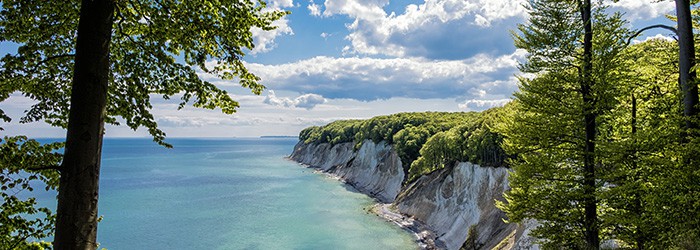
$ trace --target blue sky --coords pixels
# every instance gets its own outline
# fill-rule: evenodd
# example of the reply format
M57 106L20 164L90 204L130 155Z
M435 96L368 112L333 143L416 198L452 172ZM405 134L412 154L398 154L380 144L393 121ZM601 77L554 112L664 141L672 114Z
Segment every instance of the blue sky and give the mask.
M510 35L518 23L523 23L528 15L523 5L527 0L407 0L401 1L379 0L269 0L269 8L290 10L292 14L276 22L278 29L270 32L253 31L257 47L244 57L249 70L261 77L267 88L262 95L256 96L238 86L235 81L222 81L204 74L200 76L229 91L242 105L235 115L224 115L217 111L200 110L190 107L177 111L177 103L155 100L154 112L161 128L171 137L242 137L266 135L296 135L304 127L324 124L337 119L364 118L391 113L415 111L476 111L505 104L517 88L517 64L525 57L525 52L514 48ZM612 6L611 11L624 11L632 29L658 23L673 25L664 15L673 13L674 1L622 0L614 4L606 0ZM62 137L66 132L41 123L21 124L3 124L7 134L25 134L35 137ZM0 105L16 121L31 104L31 100L15 95ZM108 126L107 137L146 136L145 130L132 131L125 127ZM654 36L670 36L666 30L645 32L639 40ZM0 42L0 54L13 53L14 45Z

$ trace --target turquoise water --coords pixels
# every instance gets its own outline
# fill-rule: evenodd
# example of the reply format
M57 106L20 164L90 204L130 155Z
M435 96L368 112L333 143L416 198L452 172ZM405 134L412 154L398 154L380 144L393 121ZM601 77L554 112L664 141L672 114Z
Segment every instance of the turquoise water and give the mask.
M407 231L364 211L375 202L340 182L284 158L292 151L297 139L170 139L175 149L165 149L146 139L108 139L104 143L100 193L99 214L103 216L98 228L98 241L103 248L112 249L416 249L414 239Z

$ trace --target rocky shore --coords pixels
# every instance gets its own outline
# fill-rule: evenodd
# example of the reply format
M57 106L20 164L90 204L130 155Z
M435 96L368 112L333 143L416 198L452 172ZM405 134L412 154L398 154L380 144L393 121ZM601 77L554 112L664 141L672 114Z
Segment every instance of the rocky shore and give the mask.
M437 235L425 224L415 219L394 211L391 207L391 204L379 203L374 206L371 211L377 215L387 220L396 224L400 227L408 231L413 233L417 240L418 245L422 249L445 249L447 248L442 241L437 240Z
M506 168L483 167L466 162L456 164L420 177L410 183L404 184L404 170L400 159L391 146L383 142L375 143L366 139L356 151L354 143L343 143L332 145L327 143L313 144L298 143L295 147L290 159L337 177L359 191L377 199L380 203L372 209L374 213L414 233L421 249L459 249L469 239L473 246L482 249L539 249L527 235L528 227L504 223L505 214L495 207L495 201L503 199L502 194L508 187Z

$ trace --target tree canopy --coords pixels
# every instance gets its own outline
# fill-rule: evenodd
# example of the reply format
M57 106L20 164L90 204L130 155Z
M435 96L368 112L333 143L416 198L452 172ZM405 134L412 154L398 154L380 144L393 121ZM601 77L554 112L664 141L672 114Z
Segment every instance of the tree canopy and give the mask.
M336 144L346 142L357 142L356 149L365 140L371 140L376 143L383 141L392 145L400 157L409 181L423 175L461 161L469 161L486 166L502 167L506 156L500 145L502 137L491 130L508 106L477 113L473 112L460 113L434 112L400 113L392 115L380 116L365 120L344 120L333 122L324 126L317 126L306 128L300 132L300 140L306 143L325 143Z
M528 60L520 67L523 73L513 110L495 130L503 135L506 152L515 156L509 161L514 170L509 177L511 188L505 195L507 201L499 204L511 222L522 222L529 219L536 219L540 224L532 232L546 248L599 249L603 243L625 249L688 249L699 244L698 224L699 184L689 180L698 178L698 139L689 124L696 124L699 118L688 114L687 95L697 82L679 79L679 46L678 42L654 39L630 45L633 38L620 14L605 14L603 5L594 5L592 22L591 79L588 99L584 87L585 50L584 23L580 23L574 2L568 6L557 1L534 1L530 20L521 26L515 37L515 45L529 52ZM589 239L592 233L587 213L590 200L596 213L594 224L599 244ZM595 124L595 137L590 141L587 133L589 124ZM593 168L586 168L586 156L591 157ZM587 175L593 178L592 186L586 183ZM589 152L587 143L591 143L596 147Z
M267 30L274 29L273 22L287 13L282 11L267 11L265 2L248 0L185 1L141 0L115 1L114 25L110 49L109 87L105 121L116 125L123 123L135 130L141 127L147 129L157 143L164 143L165 133L157 127L157 123L151 111L151 98L158 97L166 99L177 98L180 109L189 103L196 107L211 109L220 108L224 113L231 114L240 106L223 90L211 83L201 79L197 73L209 73L226 80L238 80L240 86L251 89L253 93L260 94L264 87L258 83L259 78L246 69L241 58L247 50L253 50L252 27ZM58 2L46 1L3 0L0 12L0 42L11 42L19 45L15 54L5 54L0 61L1 71L0 102L16 92L37 101L19 121L24 122L45 121L52 125L66 128L68 120L69 102L81 2L76 0ZM0 115L7 118L0 109Z
M264 1L230 0L171 1L166 0L34 1L2 0L0 11L0 41L18 45L15 53L4 55L0 60L0 103L18 92L35 102L20 119L21 123L44 121L51 125L68 129L64 157L56 152L63 144L40 145L34 140L19 136L3 138L0 145L3 151L1 179L3 187L2 240L20 248L31 247L27 237L42 238L53 234L53 219L57 218L54 248L96 248L97 204L101 148L105 122L111 124L125 124L132 129L145 128L157 143L168 146L152 112L151 98L178 99L179 109L188 104L205 109L219 108L226 114L234 113L239 104L230 97L226 91L200 78L199 74L210 74L222 79L237 80L240 86L260 95L264 87L258 83L259 78L247 70L242 60L247 50L254 49L252 29L270 30L275 28L272 22L284 16L288 12L268 9ZM58 209L55 217L47 208L36 208L34 198L20 200L13 191L32 191L30 180L41 179L51 188L59 187ZM45 220L27 219L23 215L44 212ZM0 108L0 117L7 123L12 119Z

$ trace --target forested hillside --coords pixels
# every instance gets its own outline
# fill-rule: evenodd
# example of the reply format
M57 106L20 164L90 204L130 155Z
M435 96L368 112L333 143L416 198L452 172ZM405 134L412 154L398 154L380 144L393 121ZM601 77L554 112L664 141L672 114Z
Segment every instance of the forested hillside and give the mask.
M512 106L507 106L480 112L453 113L439 112L402 113L392 115L380 116L365 120L346 120L336 121L324 126L316 126L305 129L300 133L300 139L306 143L325 143L336 144L346 142L358 142L357 149L364 140L371 140L375 142L384 141L392 145L399 155L404 165L404 169L408 169L408 180L412 180L421 175L443 168L447 165L467 161L480 164L484 166L503 166L506 156L500 145L502 138L498 133L494 132L493 127L501 117L502 113Z

